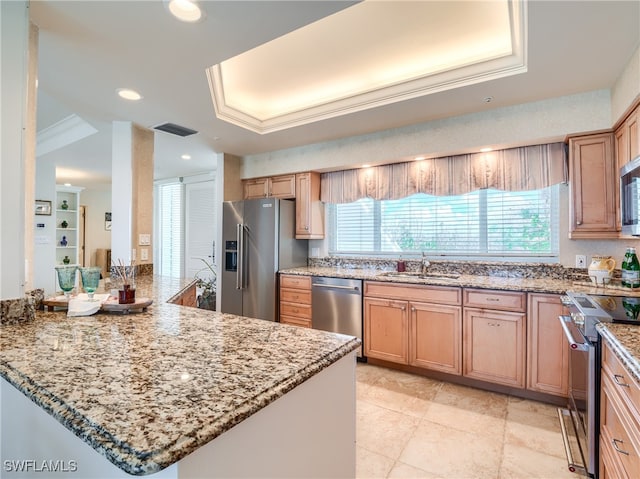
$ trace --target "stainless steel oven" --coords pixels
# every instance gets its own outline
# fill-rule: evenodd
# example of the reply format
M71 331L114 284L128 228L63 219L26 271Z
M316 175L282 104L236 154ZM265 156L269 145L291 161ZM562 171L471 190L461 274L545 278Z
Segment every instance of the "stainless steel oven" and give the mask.
M640 324L638 320L639 307L626 296L589 295L584 293L568 292L563 301L568 308L570 316L559 316L569 352L569 395L567 407L558 410L569 468L573 472L596 478L598 474L600 387L601 341L595 326L600 322L617 322Z

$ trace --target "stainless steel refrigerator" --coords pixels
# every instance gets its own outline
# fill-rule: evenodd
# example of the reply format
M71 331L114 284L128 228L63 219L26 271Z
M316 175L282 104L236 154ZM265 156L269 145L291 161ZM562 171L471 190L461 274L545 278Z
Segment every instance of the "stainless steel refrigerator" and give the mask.
M277 320L277 270L307 265L308 240L295 240L295 203L291 200L283 200L272 198L223 202L223 263L221 281L221 312L273 321Z

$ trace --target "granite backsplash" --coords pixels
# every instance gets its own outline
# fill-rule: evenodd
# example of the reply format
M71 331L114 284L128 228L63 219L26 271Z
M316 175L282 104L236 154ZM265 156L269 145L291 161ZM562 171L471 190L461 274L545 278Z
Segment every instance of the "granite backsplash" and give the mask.
M565 268L562 264L552 263L498 262L469 261L461 260L439 260L429 259L428 271L432 273L451 273L463 275L471 275L501 277L537 279L543 277L556 280L583 281L589 281L587 268ZM396 270L397 260L393 259L353 257L324 257L322 258L309 258L308 265L312 267L335 267L361 269ZM421 260L404 259L406 271L419 271L421 267ZM614 271L614 277L620 277L620 270Z

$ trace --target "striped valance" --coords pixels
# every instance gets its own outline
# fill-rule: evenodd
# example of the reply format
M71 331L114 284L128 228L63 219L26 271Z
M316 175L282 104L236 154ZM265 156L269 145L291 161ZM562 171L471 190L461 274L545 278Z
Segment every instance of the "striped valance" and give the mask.
M480 153L453 156L392 164L368 168L354 169L325 173L321 174L321 182L322 201L329 203L348 203L367 197L379 200L397 199L420 193L442 196L464 194L478 189L491 188L507 191L518 191L539 189L566 181L568 175L565 149L563 143L552 143Z

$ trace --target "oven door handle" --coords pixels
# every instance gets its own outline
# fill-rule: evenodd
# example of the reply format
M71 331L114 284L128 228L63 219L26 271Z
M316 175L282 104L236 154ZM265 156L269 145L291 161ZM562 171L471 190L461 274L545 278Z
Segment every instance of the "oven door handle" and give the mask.
M566 338L568 340L570 348L577 351L589 351L589 344L576 341L569 329L568 324L573 322L571 317L562 315L558 317Z

